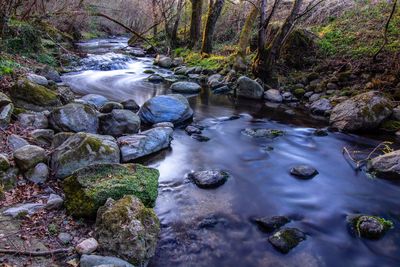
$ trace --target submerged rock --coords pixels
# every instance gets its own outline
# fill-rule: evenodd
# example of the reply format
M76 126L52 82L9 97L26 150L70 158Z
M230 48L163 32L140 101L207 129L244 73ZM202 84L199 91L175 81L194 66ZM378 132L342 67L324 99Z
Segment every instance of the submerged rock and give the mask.
M200 171L192 172L188 174L188 178L192 181L199 187L205 189L209 189L216 188L222 185L227 181L230 176L227 172L219 170L207 170L205 171Z
M191 137L196 140L200 142L207 142L211 139L209 137L199 134L192 134Z
M95 230L96 236L100 244L100 249L107 254L115 255L136 265L141 266L147 262L150 258L154 256L158 240L158 236L160 232L160 224L157 216L152 209L146 207L141 203L139 199L134 196L128 195L117 201L110 198L103 207L100 208L97 214L96 225Z
M97 115L96 110L89 105L82 104L76 103L71 103L64 106L55 109L50 113L49 118L49 122L52 128L57 131L62 132L81 132L96 133L98 129L98 124L99 124Z
M372 91L365 93L353 97L337 105L332 111L330 118L330 124L341 131L352 131L372 129L378 127L380 123L392 114L392 102L381 93Z
M153 207L158 194L158 180L159 174L158 170L137 164L129 164L125 165L117 164L99 164L80 169L64 180L63 187L65 194L65 205L69 213L77 217L93 218L96 214L98 208L104 204L109 197L117 200L127 195L133 195L137 197L148 207Z
M298 245L298 244L306 239L306 235L301 231L295 228L284 228L271 235L268 239L269 241L274 247L276 249L282 253L286 254L287 253Z
M237 83L237 96L242 97L253 99L260 99L263 97L264 91L263 87L260 84L253 80L245 76L243 76L238 79Z
M137 133L140 129L140 119L138 115L129 110L124 110L116 109L111 111L111 113L100 115L99 120L100 124L99 131L102 134L109 135L117 137L127 134L132 134Z
M244 135L255 138L273 138L284 135L284 131L272 129L258 128L253 129L251 128L247 128L243 130L240 132Z
M172 139L173 129L168 127L158 127L133 135L125 136L118 138L118 143L120 146L122 158L122 162L129 162L138 158L149 155L153 153L157 152L170 146Z
M54 150L51 159L51 168L54 173L55 178L62 179L70 175L76 170L93 164L108 163L120 163L120 151L115 139L110 136L103 136L94 134L82 133L77 133L69 138L60 146Z
M193 118L193 110L191 109L187 100L184 96L177 94L173 94L171 95L163 95L154 97L144 103L139 112L139 115L143 123L150 124L150 125L162 122L170 122L176 125L181 124Z
M130 267L134 267L134 266L127 262L118 258L109 256L89 255L83 255L80 259L80 267Z
M290 171L291 174L299 178L307 179L312 178L318 174L318 171L314 168L310 166L306 165L300 165L293 167Z
M347 219L351 231L355 234L361 237L369 239L374 239L374 240L382 238L389 229L393 228L393 224L392 222L376 216L362 215L349 215Z
M176 82L171 85L170 89L174 92L187 94L196 93L200 92L201 88L201 87L199 84L191 82Z
M270 233L278 229L291 221L290 220L289 218L285 216L270 216L272 217L267 217L255 218L251 220L255 223L256 223L259 228L264 232Z
M373 173L377 175L378 177L390 179L396 179L396 180L400 179L400 150L397 150L392 152L376 157L369 161L368 166L368 171Z

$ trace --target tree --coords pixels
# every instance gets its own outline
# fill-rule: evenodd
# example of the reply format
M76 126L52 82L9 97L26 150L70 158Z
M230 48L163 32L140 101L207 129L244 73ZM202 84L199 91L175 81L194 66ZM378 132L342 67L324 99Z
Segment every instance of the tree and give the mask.
M210 0L208 12L207 19L203 35L203 40L201 52L202 53L208 54L212 52L213 48L213 37L217 21L220 15L225 2L225 0Z
M190 0L191 2L192 7L191 14L190 37L189 44L189 48L192 48L196 46L196 45L199 41L201 37L201 20L202 14L203 0Z
M155 38L158 32L158 25L157 25L159 18L158 20L157 4L157 0L152 0L152 8L153 24L154 24L153 31L153 35Z

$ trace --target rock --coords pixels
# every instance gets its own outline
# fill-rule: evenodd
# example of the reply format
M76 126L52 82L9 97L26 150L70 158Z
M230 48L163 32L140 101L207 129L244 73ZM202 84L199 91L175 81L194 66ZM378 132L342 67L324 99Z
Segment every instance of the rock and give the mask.
M145 57L146 55L145 51L143 49L139 48L134 48L134 49L129 51L130 55L131 55L135 57Z
M174 58L172 62L172 66L176 67L182 65L184 63L184 59L181 57L176 57L178 58Z
M55 178L62 179L72 174L76 170L93 164L108 163L120 163L120 150L114 138L110 136L103 136L94 134L82 133L77 133L69 138L60 146L54 150L51 159L51 168L54 173Z
M95 216L98 208L104 204L108 198L119 199L126 195L134 195L139 198L142 203L148 207L154 207L158 192L158 180L159 174L158 170L137 164L128 164L124 165L118 164L97 164L80 169L64 180L63 185L65 196L65 205L69 213L77 217L91 218Z
M77 103L71 103L64 106L55 109L50 113L49 118L49 122L52 128L57 131L62 132L81 132L96 133L98 129L98 123L99 125L97 114L95 109L88 105L81 104Z
M347 217L347 220L351 231L360 237L375 240L382 238L389 229L393 228L393 223L390 221L376 216L362 215L351 215Z
M4 171L0 171L0 183L3 187L4 192L13 188L17 185L18 180L17 177L18 173L18 169L16 168L11 167L7 169L9 170Z
M309 101L312 102L314 102L320 99L321 95L322 94L313 94L309 97Z
M201 129L198 128L194 126L190 125L186 127L185 130L188 135L196 134L200 134L202 133Z
M24 176L25 176L26 179L36 184L41 184L45 183L49 176L49 170L47 165L43 163L38 163L34 168L27 171Z
M115 109L124 109L124 106L121 104L117 102L113 102L111 101L106 103L100 108L100 112L103 113L109 113Z
M65 105L70 103L74 101L75 99L75 95L72 90L68 87L64 86L60 86L57 88L57 92L59 96L61 102Z
M48 84L48 80L45 77L31 73L28 73L26 77L28 81L29 81L38 85L45 86L49 85Z
M16 84L11 88L10 93L12 99L16 107L22 108L34 111L40 111L52 109L62 104L56 92L53 91L44 87L22 79L23 80L18 80Z
M328 136L328 134L327 130L323 129L316 129L313 133L314 136L325 137L323 136Z
M243 76L238 79L237 84L238 82L237 92L237 96L242 97L253 99L260 99L262 98L264 94L264 90L262 86L258 83L255 81L245 76Z
M393 109L392 119L393 118L395 120L400 121L400 106L397 106L397 107Z
M395 151L388 153L382 155L374 158L368 162L368 171L375 174L376 175L381 178L389 179L393 179L395 180L400 179L400 150L395 150Z
M378 127L380 123L391 115L392 109L391 101L382 94L378 92L371 91L371 92L364 93L353 97L337 105L332 111L330 118L330 124L341 131L347 131L352 132L352 131L372 129Z
M150 258L154 256L160 230L159 220L153 210L144 206L139 199L133 196L127 196L117 201L112 199L108 199L105 205L99 209L97 215L95 232L100 244L100 248L107 253L115 255L136 265L141 266L147 262Z
M164 127L174 128L174 124L170 122L159 122L161 123L157 123L151 126L153 127L151 128Z
M289 102L293 100L293 94L290 92L286 92L282 94L282 97L285 102Z
M322 98L312 103L310 107L312 113L317 115L321 115L323 116L329 114L329 113L332 109L332 106L329 100L324 98Z
M290 171L291 175L295 176L299 178L307 179L312 178L318 174L318 171L314 168L310 166L306 165L300 165L293 167Z
M10 103L2 107L0 107L0 128L3 129L7 128L11 120L11 117L13 113L14 109L14 105Z
M14 218L21 216L28 215L32 215L38 211L39 210L44 208L44 205L39 203L25 203L27 204L18 205L18 206L6 209L3 213L6 216L10 216Z
M338 90L339 89L337 85L335 83L329 82L326 86L327 89L330 90Z
M84 96L80 99L96 107L96 109L100 109L105 103L109 101L107 98L101 95L93 94L89 94Z
M314 93L315 92L310 91L308 93L307 91L304 95L304 97L309 99Z
M60 196L55 194L51 194L48 199L45 208L46 206L46 209L50 210L54 209L58 209L62 207L64 202L63 198Z
M201 87L199 84L191 82L176 82L171 85L170 89L174 92L180 93L191 94L200 92L201 88Z
M298 244L306 239L306 235L301 231L295 228L284 228L271 235L268 239L269 241L274 247L275 248L282 253L286 254L287 253L298 245Z
M149 124L153 124L163 122L170 122L176 125L181 124L193 118L193 110L191 109L187 100L184 96L175 94L171 95L163 95L154 97L144 103L139 112L139 115L143 123Z
M4 154L0 154L0 172L4 172L8 170L10 167L10 163L6 155Z
M83 255L80 259L80 267L136 267L125 261L118 258L109 256L89 255Z
M209 137L199 134L192 134L191 137L196 140L200 142L207 142L211 139Z
M34 143L40 146L50 146L54 137L54 131L50 129L36 129L30 133L31 137L32 138Z
M51 144L51 148L54 149L58 147L64 143L67 139L75 134L76 133L68 132L61 132L56 134L55 134Z
M24 146L30 145L29 144L26 140L19 136L14 134L12 134L8 137L7 141L10 148L14 151Z
M163 68L171 68L173 63L171 58L166 56L161 55L157 55L156 60L155 58L154 64L159 66Z
M57 237L60 241L62 244L66 245L70 243L72 241L73 237L72 238L71 234L62 232L60 233L59 233Z
M76 251L80 254L89 254L97 250L97 249L99 245L96 239L92 238L88 238L90 239L86 239L79 243L75 248Z
M29 113L22 113L18 115L18 120L21 126L21 127L25 128L44 129L48 128L48 121L47 117L44 113L36 112L31 112Z
M158 74L153 74L151 75L146 79L150 82L153 83L162 83L164 80L164 78Z
M166 148L170 146L172 139L173 129L168 127L157 127L140 133L135 135L125 136L118 138L118 143L120 146L122 158L122 162L129 162L138 158L152 154Z
M227 181L230 176L227 172L219 170L208 170L206 171L202 171L192 172L188 174L188 178L192 181L199 187L205 189L211 189L216 188L222 185Z
M210 76L209 76L207 81L207 85L212 89L214 89L220 87L222 84L223 86L223 77L219 74L214 74Z
M30 169L35 167L38 163L45 162L47 159L46 152L43 148L36 146L31 145L27 145L15 150L13 154L16 165L23 171L26 171Z
M136 101L132 99L130 99L123 101L121 104L123 105L124 109L129 110L136 113L137 112L139 111L140 107L136 102Z
M228 87L230 86L225 85L214 89L213 89L212 93L216 95L228 94L229 93L232 91L232 88Z
M55 69L48 66L45 67L39 71L39 74L43 76L48 80L54 81L54 82L58 83L62 82L60 75Z
M5 106L11 103L12 103L11 99L5 94L1 92L0 93L0 108Z
M110 113L101 115L99 118L99 131L101 134L115 136L113 137L118 137L127 134L133 134L137 133L140 129L140 119L138 115L129 110L125 110L115 109Z
M251 128L247 128L243 130L240 132L244 135L255 138L273 138L284 135L284 132L280 130L269 129L261 128L257 128L253 129Z
M257 224L258 227L264 232L270 233L276 230L277 230L286 224L290 222L289 218L285 216L270 216L272 217L268 217L256 218L252 220L252 221Z
M284 100L283 99L279 91L280 90L272 89L268 89L264 94L264 99L271 102L280 103Z

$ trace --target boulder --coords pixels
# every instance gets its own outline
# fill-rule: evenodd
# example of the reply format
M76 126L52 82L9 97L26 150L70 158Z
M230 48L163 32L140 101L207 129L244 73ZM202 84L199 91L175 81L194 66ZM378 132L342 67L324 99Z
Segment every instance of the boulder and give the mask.
M153 74L149 76L147 80L152 83L161 83L165 80L164 79L161 75L157 74Z
M29 113L22 113L18 115L18 120L21 126L21 127L25 128L44 129L48 128L48 119L46 115L44 113L40 112L31 112Z
M208 86L212 89L218 88L219 87L223 85L223 79L222 75L218 74L214 74L210 76L209 75L207 82Z
M36 129L30 133L32 139L34 143L40 146L42 146L49 147L52 143L52 141L54 137L54 131L50 129Z
M136 267L125 261L115 257L109 256L89 255L83 255L80 259L80 267L101 267L99 266L106 267Z
M237 96L242 97L253 99L260 99L262 98L264 94L264 90L262 86L260 84L253 80L245 76L243 76L238 79L237 84Z
M84 240L78 244L77 245L75 248L76 251L80 254L89 254L93 252L97 249L99 245L96 239L92 238L90 238Z
M59 132L81 132L96 133L98 129L98 124L99 124L96 110L89 105L82 104L76 103L71 103L64 106L55 109L50 113L49 118L49 122L51 127L55 130Z
M11 103L1 107L0 108L0 128L2 129L7 128L11 120L11 117L13 113L14 109L14 105Z
M51 168L54 173L55 178L62 179L72 174L76 170L93 164L108 163L120 163L120 151L115 139L110 136L106 136L84 133L77 133L69 138L60 146L55 149L51 157Z
M276 230L277 230L286 224L290 222L289 218L285 216L272 216L268 217L254 218L252 221L257 224L257 225L261 231L265 232L270 233Z
M40 203L26 203L24 204L15 206L17 207L13 207L6 209L3 213L4 215L13 217L14 218L21 216L30 215L32 215L38 211L44 208L44 205Z
M58 195L54 194L50 194L50 195L47 201L45 208L48 210L52 210L61 208L63 205L64 201L62 197Z
M129 164L125 165L117 164L96 164L78 170L64 180L63 185L65 196L65 205L69 213L77 217L92 218L96 215L98 208L104 204L109 197L117 200L127 195L134 195L139 198L142 203L148 207L154 207L158 192L158 180L159 174L158 170L137 164Z
M109 113L113 111L115 109L124 109L123 105L117 102L110 101L110 102L105 103L100 109L99 111L102 113Z
M46 152L43 148L36 146L31 145L27 145L15 150L13 154L16 165L23 171L27 171L30 169L35 167L38 163L45 162L47 159Z
M98 109L100 109L105 103L109 101L107 98L101 95L93 94L89 94L82 97L81 100L89 104L94 106Z
M330 118L330 124L341 131L347 131L352 132L352 131L372 129L378 127L380 123L392 114L392 105L390 100L381 93L373 91L365 93L353 97L337 105L332 111Z
M188 94L199 93L201 89L201 87L199 84L192 82L176 82L171 85L170 89L174 92Z
M35 167L27 171L24 175L25 178L35 184L41 184L45 183L49 176L49 171L48 166L44 163L38 163Z
M314 168L310 166L306 165L300 165L293 167L290 171L291 175L304 179L308 179L312 178L318 174L318 171Z
M44 77L43 76L31 73L28 73L26 77L28 81L29 81L38 85L44 86L48 86L49 83L47 79Z
M105 114L99 116L99 132L102 134L109 135L117 137L127 134L133 134L137 133L140 129L140 119L138 115L129 110L124 110L116 109L111 111L111 113Z
M170 95L163 95L154 97L144 103L139 112L139 116L144 123L152 125L153 124L163 122L170 122L174 124L174 125L178 125L190 120L193 116L193 111L189 105L188 101L184 96L176 94Z
M154 256L160 231L160 224L157 216L152 209L145 207L138 198L129 195L117 201L112 199L108 199L105 205L98 210L95 229L96 236L100 244L100 249L107 254L115 255L137 266L144 266L149 259Z
M139 111L140 107L134 99L130 99L123 101L121 104L123 105L124 109L129 110L136 113L137 112Z
M159 151L166 148L170 146L172 139L173 129L168 127L158 127L133 135L125 136L118 138L118 143L120 146L122 158L122 162L129 162L141 157L149 155Z
M400 179L400 150L395 150L395 151L376 157L369 161L368 166L368 171L375 174L377 177L389 179L393 179L397 180Z
M230 176L227 172L219 170L205 170L207 171L202 171L192 172L188 174L188 178L192 181L199 187L205 189L209 189L216 188L222 185L227 181Z
M51 144L51 148L54 149L58 147L64 143L67 139L75 134L76 133L68 132L61 132L56 134L55 134Z
M63 104L65 105L70 103L74 101L75 99L75 95L71 89L69 87L65 86L58 86L57 91L57 92L62 103Z
M163 68L171 68L173 62L171 58L166 56L161 55L157 55L156 60L155 58L154 64L159 66Z
M4 154L0 154L0 172L4 172L8 170L10 167L10 163L6 155Z
M10 148L14 151L24 146L30 145L29 144L26 140L19 136L14 134L12 134L8 137L7 141Z
M393 228L393 222L384 219L376 216L364 215L350 215L346 217L350 229L352 233L360 237L368 239L376 240L381 238L385 235L387 231Z
M284 100L283 99L282 95L281 95L279 90L275 89L268 89L264 94L264 99L271 102L280 103Z
M324 116L328 114L332 110L332 106L329 100L325 98L320 98L322 99L317 100L311 104L310 108L312 113L318 115Z
M45 66L45 67L40 70L39 69L39 74L43 76L48 80L54 81L54 82L58 83L62 82L60 75L54 68L47 66Z
M11 88L10 93L12 99L16 107L22 108L35 111L40 111L52 109L56 107L61 105L61 102L56 92L55 92L40 85L35 84L25 79L21 79Z
M298 245L298 244L306 239L306 235L301 231L295 228L284 228L271 235L268 239L269 241L274 247L276 249L282 253L286 254L287 253Z

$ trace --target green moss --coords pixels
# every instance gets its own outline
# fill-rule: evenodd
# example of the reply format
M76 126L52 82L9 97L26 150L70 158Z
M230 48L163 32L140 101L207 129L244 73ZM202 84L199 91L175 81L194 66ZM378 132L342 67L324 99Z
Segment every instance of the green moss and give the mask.
M20 80L13 86L10 92L11 96L14 100L20 100L40 106L52 106L56 105L60 103L58 97L56 93L40 85L37 85L26 80Z
M368 233L363 233L360 227L361 227L362 220L360 220L364 217L366 217L371 218L376 220L382 225L383 229L383 234L390 229L392 229L394 226L393 222L377 216L361 215L353 218L352 219L351 223L352 223L354 228L356 232L359 237L364 237L368 238L375 239L379 238L379 236L375 234L368 235Z
M382 130L390 132L398 132L396 131L400 130L400 121L390 120L386 120L388 121L383 122L380 127Z
M179 48L175 50L174 51L174 56L176 57L180 57L184 58L184 62L189 66L194 67L201 67L208 70L219 70L224 68L226 64L228 64L229 60L226 56L216 55L209 55L205 57L200 54L201 53L194 52L184 48Z
M159 172L154 169L145 167L138 164L129 164L125 165L113 164L102 164L100 165L95 165L79 170L71 176L65 179L64 184L64 189L66 196L66 206L68 211L74 215L80 217L91 217L95 215L98 208L105 203L108 198L112 198L116 201L126 195L134 195L140 199L146 206L153 207L158 194L158 182Z
M300 98L304 96L305 92L305 90L301 88L297 88L299 89L295 89L294 92L293 92L296 97Z
M5 75L12 74L16 68L19 68L20 66L19 64L11 60L3 59L0 58L0 75Z
M59 227L55 224L49 224L48 227L48 232L53 236L57 235L59 232Z

